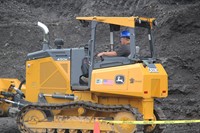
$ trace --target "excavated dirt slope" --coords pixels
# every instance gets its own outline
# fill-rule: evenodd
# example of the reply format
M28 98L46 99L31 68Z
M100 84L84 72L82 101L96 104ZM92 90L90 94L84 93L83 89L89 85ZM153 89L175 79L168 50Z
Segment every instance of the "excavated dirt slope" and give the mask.
M167 99L156 100L156 104L162 108L168 119L200 119L200 53L200 4L199 0L8 0L0 0L0 77L12 77L22 79L24 76L25 67L24 66L26 55L28 53L41 49L42 33L40 29L36 28L35 24L38 20L48 25L49 26L52 45L53 48L53 41L56 37L63 38L65 42L65 47L75 47L84 44L88 41L88 30L81 27L79 23L75 18L77 16L91 16L95 15L112 16L131 16L135 15L140 16L153 17L157 18L158 24L154 33L157 56L164 65L169 75L169 95ZM165 131L167 133L185 133L192 132L200 133L200 124L186 124L184 125L169 125ZM14 119L8 118L0 118L0 132L14 133L17 132ZM108 39L99 38L99 42L102 44L108 44ZM102 34L106 32L100 27L98 31Z

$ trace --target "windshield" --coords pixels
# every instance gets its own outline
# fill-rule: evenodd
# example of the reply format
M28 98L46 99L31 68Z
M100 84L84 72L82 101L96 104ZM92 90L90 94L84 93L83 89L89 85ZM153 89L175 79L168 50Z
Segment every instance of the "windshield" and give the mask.
M143 59L152 58L151 56L151 52L149 39L148 32L149 31L148 28L138 27L135 28L135 32L136 38L135 36L136 40L136 46L140 48L139 49L138 55L140 59Z

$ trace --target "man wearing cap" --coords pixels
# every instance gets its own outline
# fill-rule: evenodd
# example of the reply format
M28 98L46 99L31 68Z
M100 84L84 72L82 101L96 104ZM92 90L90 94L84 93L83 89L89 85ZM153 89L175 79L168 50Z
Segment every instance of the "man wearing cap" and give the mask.
M119 48L115 51L107 52L102 52L97 55L98 57L105 56L112 56L110 57L115 56L117 56L128 57L130 53L130 44L129 46L130 42L130 32L126 30L124 31L122 31L120 35L120 40L121 44ZM83 75L80 77L81 79L84 83L88 83L88 75ZM85 66L85 68L88 64L87 65L84 63L83 62L84 66L83 64L82 67Z
M103 56L119 56L128 57L130 53L130 44L129 46L130 42L130 32L126 30L124 31L122 31L120 35L120 40L121 44L119 48L115 51L107 52L102 52L97 55L98 57Z

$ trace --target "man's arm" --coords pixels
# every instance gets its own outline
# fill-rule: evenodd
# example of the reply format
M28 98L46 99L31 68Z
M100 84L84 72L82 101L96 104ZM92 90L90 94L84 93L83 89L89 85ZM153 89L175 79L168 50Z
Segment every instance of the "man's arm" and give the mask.
M97 55L98 57L103 56L117 56L117 53L114 51L110 51L112 52L102 52Z

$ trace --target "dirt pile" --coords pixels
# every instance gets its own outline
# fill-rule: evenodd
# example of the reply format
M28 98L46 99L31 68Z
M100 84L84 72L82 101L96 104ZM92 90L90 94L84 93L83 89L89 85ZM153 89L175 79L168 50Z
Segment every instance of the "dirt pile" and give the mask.
M65 42L65 47L75 47L85 43L88 41L88 37L84 36L88 34L88 30L83 30L79 24L75 19L76 16L97 16L101 15L106 16L140 16L153 17L157 18L158 25L155 29L154 35L158 58L164 65L169 75L169 98L158 100L156 102L164 111L168 119L200 119L200 100L199 96L200 92L199 88L200 86L199 80L200 80L200 27L200 8L200 4L199 0L150 0L112 0L114 1L106 0L66 0L68 1L60 0L8 0L10 1L0 0L0 71L1 77L12 77L21 79L24 75L25 66L24 65L27 52L28 53L41 49L42 34L40 29L36 28L35 23L39 21L43 22L49 26L52 45L53 48L53 40L57 37L63 38ZM198 125L188 125L170 126L165 132L186 132L200 132ZM3 128L4 124L0 124L0 131L9 132L10 125L7 129ZM102 38L99 42L106 44L105 40ZM98 31L104 33L103 28ZM5 119L0 119L0 121L5 121Z

